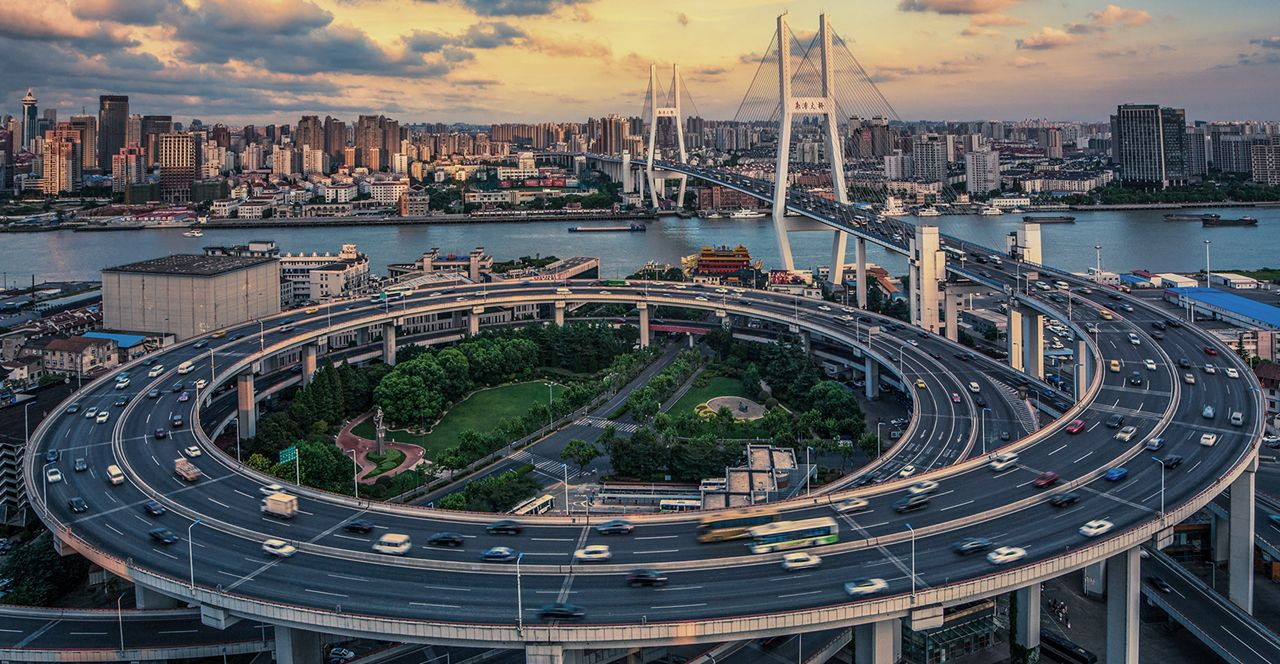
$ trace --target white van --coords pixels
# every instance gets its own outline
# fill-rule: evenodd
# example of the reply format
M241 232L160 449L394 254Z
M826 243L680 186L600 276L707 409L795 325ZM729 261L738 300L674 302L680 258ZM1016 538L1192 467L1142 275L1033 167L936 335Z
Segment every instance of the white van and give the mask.
M108 466L107 471L108 480L113 485L118 485L123 483L125 477L119 466L113 464Z
M177 374L185 374L190 373L194 369L194 365L193 361L189 360L180 364L177 369Z
M373 550L377 552L392 555L405 555L411 549L411 540L409 535L397 533L386 533L381 536L377 542L373 544Z
M1243 416L1242 412L1238 411L1233 411L1230 415L1230 424L1234 426L1243 426Z

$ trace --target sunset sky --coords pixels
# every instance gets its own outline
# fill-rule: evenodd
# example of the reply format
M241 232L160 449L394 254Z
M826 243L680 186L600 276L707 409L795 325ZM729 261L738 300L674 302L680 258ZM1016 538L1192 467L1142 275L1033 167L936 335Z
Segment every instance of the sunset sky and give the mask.
M383 112L405 122L486 122L573 120L610 113L640 114L650 63L679 65L704 118L732 118L772 37L776 15L787 10L795 33L813 33L822 10L903 118L1103 120L1119 102L1155 102L1187 108L1188 119L1280 119L1280 8L1275 0L1127 0L1118 6L1102 0L858 0L778 3L753 0L89 0L0 0L1 113L17 113L26 88L33 87L41 108L57 107L62 114L96 109L98 94L129 94L133 113L169 113L182 122L295 122L300 113L332 114L352 122L358 112Z

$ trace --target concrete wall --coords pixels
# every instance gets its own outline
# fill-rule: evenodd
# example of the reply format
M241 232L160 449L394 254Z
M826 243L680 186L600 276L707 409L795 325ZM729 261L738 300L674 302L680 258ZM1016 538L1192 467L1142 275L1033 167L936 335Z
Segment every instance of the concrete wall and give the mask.
M104 271L102 275L104 324L107 329L158 333L165 332L174 334L179 341L224 327L278 313L281 307L279 263L265 263L260 265L208 277L186 275Z

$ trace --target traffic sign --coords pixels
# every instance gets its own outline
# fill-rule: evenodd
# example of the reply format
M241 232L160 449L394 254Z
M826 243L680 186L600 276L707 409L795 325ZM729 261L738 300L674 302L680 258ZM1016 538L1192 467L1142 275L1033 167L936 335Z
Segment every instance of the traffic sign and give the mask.
M280 450L279 457L279 463L283 464L289 462L296 460L298 455L298 450L296 445Z

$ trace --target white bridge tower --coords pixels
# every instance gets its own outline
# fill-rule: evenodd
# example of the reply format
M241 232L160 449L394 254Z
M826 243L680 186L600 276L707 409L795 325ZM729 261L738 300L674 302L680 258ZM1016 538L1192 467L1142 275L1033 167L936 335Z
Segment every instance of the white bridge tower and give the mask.
M683 115L681 105L681 81L677 65L673 64L673 73L670 94L667 99L659 100L657 80L656 65L651 65L650 70L649 97L648 101L653 113L649 126L646 172L650 191L652 207L659 208L659 196L664 190L667 179L677 179L680 181L676 205L678 209L683 208L687 181L685 174L662 170L655 170L655 147L658 119L662 117L668 117L672 119L678 143L679 163L687 165L688 159L684 131Z

